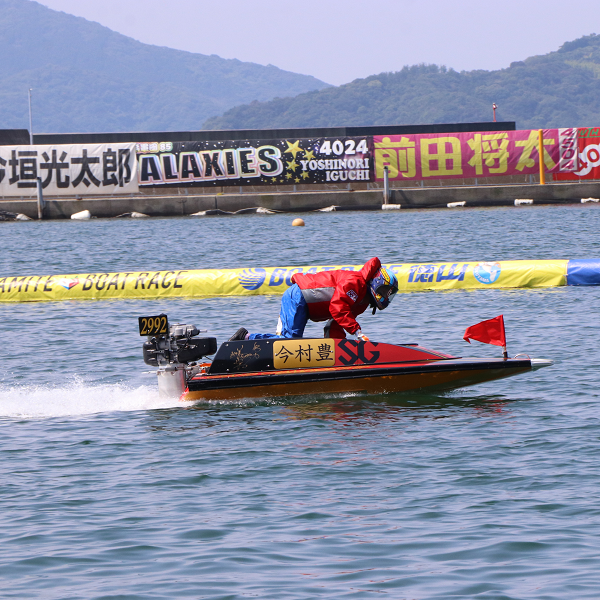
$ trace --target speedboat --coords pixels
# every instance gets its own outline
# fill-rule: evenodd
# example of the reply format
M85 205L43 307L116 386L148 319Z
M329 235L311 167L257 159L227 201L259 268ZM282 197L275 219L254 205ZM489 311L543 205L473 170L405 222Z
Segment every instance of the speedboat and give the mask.
M237 400L244 398L255 398L354 393L367 394L382 394L422 390L440 391L454 389L516 375L552 365L553 361L518 355L513 358L462 358L427 349L415 343L396 344L327 338L269 339L223 342L218 349L216 337L199 337L200 331L194 325L169 324L167 315L139 318L140 335L148 337L142 348L145 363L157 368L159 394L164 397L178 397L183 401ZM214 355L212 362L206 362L206 357Z

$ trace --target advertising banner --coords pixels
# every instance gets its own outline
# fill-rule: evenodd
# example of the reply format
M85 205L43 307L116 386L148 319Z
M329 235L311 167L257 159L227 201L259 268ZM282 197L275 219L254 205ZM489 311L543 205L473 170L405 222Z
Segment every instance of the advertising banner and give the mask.
M360 270L363 265L276 267L215 270L186 270L108 273L15 277L0 277L0 301L10 302L129 298L200 297L215 296L239 296L281 294L292 284L292 276L296 273L314 273L333 269ZM435 290L537 287L561 286L566 284L568 260L541 260L537 261L521 261L385 264L386 268L396 273L400 292Z
M375 175L377 182L384 179L384 166L388 167L389 179L393 181L488 177L539 173L539 130L496 132L473 132L465 133L374 136ZM543 133L543 159L547 172L569 172L576 168L576 129L545 129Z
M372 137L354 137L277 140L170 142L138 143L139 186L196 186L285 185L320 183L351 183L355 181L371 181L373 172L372 149Z
M0 196L8 197L36 195L37 178L41 178L44 195L72 195L127 194L138 192L137 163L135 159L135 144L125 144L35 145L31 146L0 146Z
M566 173L561 173L554 176L554 179L559 181L588 180L596 180L600 179L600 126L593 128L579 128L577 131L578 160L576 169L572 172Z

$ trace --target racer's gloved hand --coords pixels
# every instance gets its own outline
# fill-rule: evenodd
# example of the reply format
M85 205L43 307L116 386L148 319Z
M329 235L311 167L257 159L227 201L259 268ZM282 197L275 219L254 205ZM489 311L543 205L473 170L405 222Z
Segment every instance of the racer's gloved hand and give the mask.
M368 337L360 330L362 329L358 329L355 334L358 340L361 341L367 342L370 341Z

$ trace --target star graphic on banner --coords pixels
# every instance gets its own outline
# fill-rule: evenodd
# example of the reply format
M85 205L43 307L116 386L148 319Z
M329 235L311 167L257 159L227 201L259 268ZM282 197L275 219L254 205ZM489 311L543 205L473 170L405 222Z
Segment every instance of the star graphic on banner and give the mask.
M302 178L304 179L308 179L310 176L308 172L307 171L303 171L301 175Z
M315 158L313 151L314 150L306 150L304 151L305 155L304 158L307 160L314 160Z
M271 177L270 179L272 183L276 183L277 181L277 177Z
M292 176L292 173L286 173L286 179L288 179L288 180L292 178L293 174Z
M291 171L295 171L298 167L299 166L296 162L294 157L294 160L289 162L287 161L286 160L287 168Z
M295 183L300 183L300 178L297 177L294 179Z
M285 153L289 153L293 155L294 160L295 162L296 156L298 153L303 152L303 149L299 147L300 140L298 140L292 144L288 141L286 140L288 147L284 152Z

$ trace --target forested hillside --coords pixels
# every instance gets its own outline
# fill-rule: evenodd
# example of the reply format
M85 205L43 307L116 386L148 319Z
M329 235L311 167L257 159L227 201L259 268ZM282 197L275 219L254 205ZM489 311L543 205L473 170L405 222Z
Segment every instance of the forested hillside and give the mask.
M265 102L257 102L233 108L220 117L209 119L203 126L207 129L225 129L278 127L347 126L492 121L492 103L498 104L498 120L516 121L518 128L587 126L600 124L600 35L591 35L564 44L558 51L516 62L503 70L460 72L434 65L420 65L405 67L397 72L375 75L337 87L301 94L293 98L281 98Z
M186 52L140 43L96 23L47 8L30 0L0 0L0 55L2 59L2 76L0 80L0 128L28 128L27 90L33 87L35 132L145 131L199 129L205 119L242 103L282 96L293 96L305 91L321 89L328 85L312 77L287 72L272 66L265 66Z

